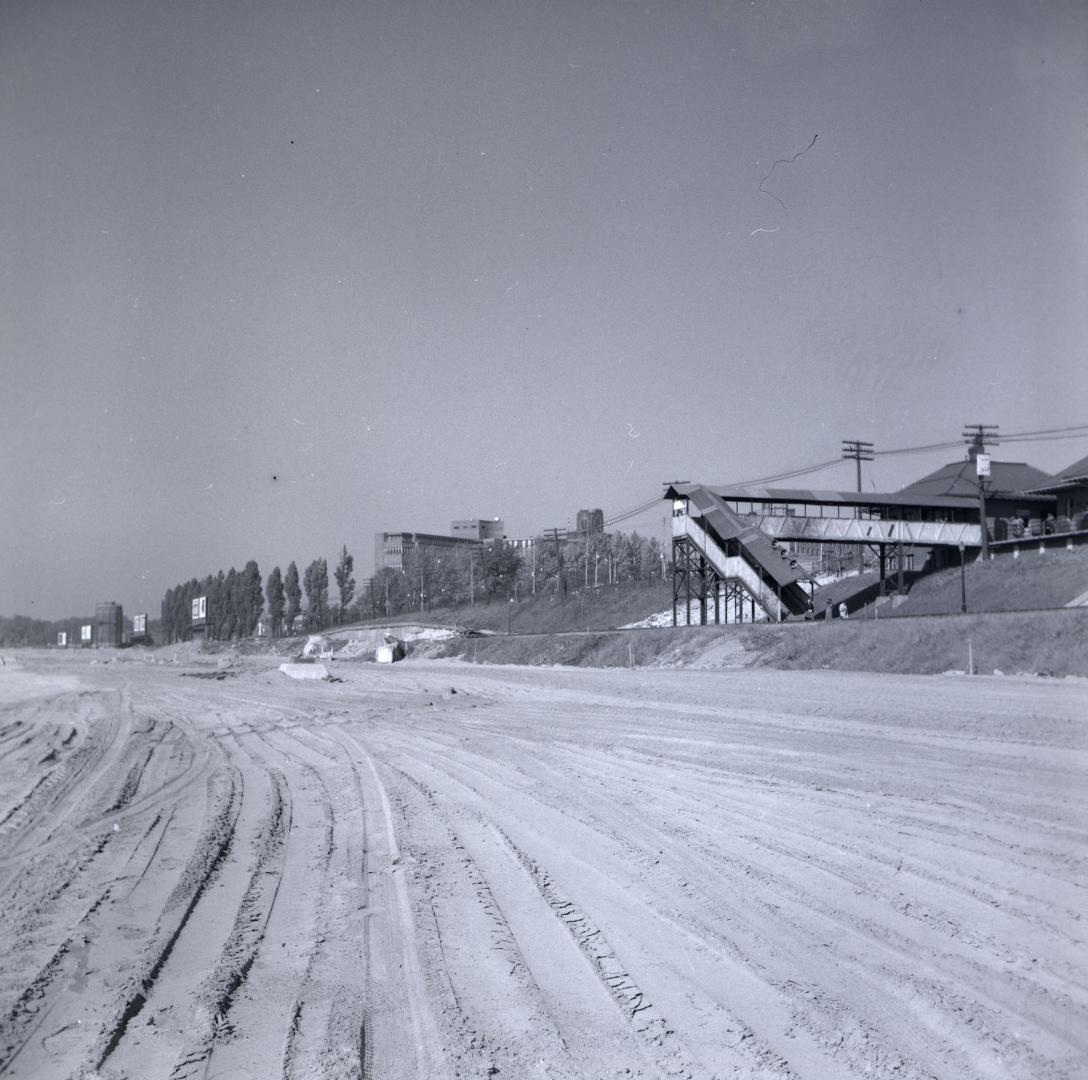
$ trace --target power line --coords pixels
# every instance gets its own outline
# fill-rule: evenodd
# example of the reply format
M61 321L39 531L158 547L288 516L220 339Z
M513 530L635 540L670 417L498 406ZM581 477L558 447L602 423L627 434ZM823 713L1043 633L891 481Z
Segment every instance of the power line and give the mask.
M791 471L749 480L734 482L728 486L746 486L769 483L792 478L820 471L833 465L838 465L842 459L836 458L824 462L799 468Z
M1005 436L1003 438L1012 438L1032 436L1039 436L1072 432L1084 432L1088 435L1088 424L1080 424L1070 426L1026 432L1015 432Z
M1015 432L1001 436L1001 442L1060 441L1071 439L1088 438L1088 423L1034 431ZM731 483L725 486L739 487L769 484L818 472L841 463L843 456L818 463L771 475ZM946 441L935 443L882 450L871 449L871 444L860 443L863 452L869 452L875 457L886 457L930 453L936 451L954 449L963 445L963 441ZM643 504L610 517L605 522L606 526L620 523L647 511L659 503L661 499L657 497ZM996 433L996 425L972 425L971 437L975 434L975 428L982 426L988 433ZM987 441L991 446L997 443L992 436ZM848 458L854 460L852 451Z
M1088 431L1080 433L1053 435L1042 435L1036 436L1030 435L1014 436L1003 436L1002 442L1027 442L1046 441L1046 442L1088 438Z
M962 441L946 441L948 442L937 443L920 446L912 447L897 448L888 450L877 450L873 452L877 456L890 456L910 454L930 452L938 450L950 449L958 447L962 445Z

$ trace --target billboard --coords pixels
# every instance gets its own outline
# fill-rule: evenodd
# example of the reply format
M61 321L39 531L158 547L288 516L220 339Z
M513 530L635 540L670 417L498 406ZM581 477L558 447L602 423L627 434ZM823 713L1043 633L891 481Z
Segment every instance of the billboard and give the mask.
M206 602L207 598L203 596L192 598L192 621L197 622L206 619Z
M979 453L976 458L976 464L977 476L980 478L989 478L991 474L991 456L988 454Z
M92 641L92 624L83 624L81 627L81 643L88 644Z
M133 636L142 636L146 634L147 630L147 616L145 612L144 614L135 614L133 617Z
M67 632L62 631L57 633L57 645L60 647L67 647Z

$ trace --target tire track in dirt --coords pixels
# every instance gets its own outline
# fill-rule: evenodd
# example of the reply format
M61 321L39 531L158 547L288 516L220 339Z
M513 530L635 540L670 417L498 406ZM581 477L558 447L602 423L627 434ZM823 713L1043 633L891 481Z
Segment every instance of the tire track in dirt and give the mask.
M765 925L787 922L792 933L773 942L748 939L741 952L763 960L777 984L797 998L798 1022L811 1023L829 1047L842 1046L844 1030L866 1034L854 1048L879 1060L895 1061L894 1042L882 1049L873 1032L898 1033L900 1045L907 1045L941 1018L931 1037L934 1068L950 1053L958 1055L961 1070L971 1061L1024 1056L1023 1037L1011 1041L1002 1029L1032 1027L1032 1044L1059 1059L1071 1051L1050 1022L1057 994L1064 997L1062 1012L1078 1011L1088 1019L1083 1000L1076 1006L1068 996L1069 980L1047 976L1045 955L1041 964L1027 950L1040 948L1027 938L1025 921L1013 910L1007 915L993 911L997 899L977 896L969 878L950 879L917 853L901 876L903 856L888 850L884 825L862 800L856 820L866 826L855 834L826 839L816 827L826 795L795 794L814 811L793 810L795 797L782 806L794 812L757 819L740 806L730 807L712 835L683 824L709 797L689 783L673 802L691 807L655 830L660 839L640 848L629 840L639 835L635 811L615 818L615 841L648 878L659 875L664 866L673 866L675 883L684 882L683 898L692 891L689 882L713 881L716 872L730 885L716 892L729 896L744 890L746 912L727 908L707 892L702 903L716 915L711 923L697 908L684 916L690 925L711 936L717 924L731 927L729 943L736 948L738 931L755 910L763 911ZM833 978L825 979L820 1003L835 1007L833 1016L805 1016L816 997L788 975L802 966L803 955L794 950L792 965L786 962L783 939L816 951L833 941L838 960ZM828 990L838 981L844 999L858 999L857 986L871 985L869 1016L849 1017ZM660 772L648 768L625 803L645 805ZM948 986L960 987L962 1000L974 1000L974 1009L944 1009ZM613 792L601 792L587 773L583 799L607 802ZM949 1014L968 1021L951 1046ZM971 927L985 916L985 924L1004 933L979 935ZM1010 980L1009 963L1018 964L1026 974ZM565 759L556 767L570 773L576 762ZM879 992L895 971L892 994ZM1031 1061L1030 1070L1036 1074L1045 1062Z
M87 778L97 764L106 759L111 750L117 727L116 718L108 715L99 718L95 697L85 694L64 696L73 698L83 717L91 716L102 721L95 724L95 738L83 740L66 752L59 748L52 736L54 726L46 721L27 726L22 752L5 760L4 773L17 773L24 793L10 802L0 825L0 839L3 843L3 853L0 857L0 896L4 893L11 881L11 872L4 873L5 868L17 867L28 852L39 854L48 846L48 834L73 799L87 799L86 792L91 786ZM5 791L15 786L4 783Z
M503 832L518 852L534 851L525 866L546 866L549 856L534 853L555 850L557 838L566 835L562 859L567 884L559 891L548 870L549 896L559 905L577 892L588 898L575 903L574 919L580 928L590 909L608 913L608 918L593 916L592 931L602 929L613 941L609 953L619 949L631 995L641 994L640 1002L657 1001L665 1018L672 1008L692 1008L694 994L702 1000L707 1025L717 1015L718 1033L706 1031L688 1047L672 1038L661 1060L666 1071L671 1057L700 1063L704 1071L722 1060L723 1036L732 1060L740 1059L757 1075L823 1077L836 1068L825 1047L794 1023L790 997L768 979L761 966L731 949L723 952L718 941L679 922L670 911L629 878L624 860L609 852L610 838L571 816L527 795L522 784L505 789L490 762L482 772L448 752L437 758L423 752L422 739L411 743L417 761L431 769L431 782L445 786L445 799L463 803L487 819L491 805L504 807ZM652 950L620 928L648 924L654 925ZM656 958L663 953L676 959L664 964ZM572 857L572 848L587 855ZM516 826L519 840L510 838Z
M109 897L109 891L105 890L79 919L72 934L66 937L49 960L20 995L9 1012L0 1019L0 1076L10 1073L17 1063L21 1065L20 1057L51 1015L56 1004L61 982L70 977L80 960L79 953L85 952L90 940L89 924L93 916Z
M125 986L115 1000L112 1018L102 1025L91 1055L91 1067L98 1072L126 1045L130 1028L157 989L160 978L190 920L219 870L232 844L241 807L243 786L241 775L232 769L214 773L208 780L206 819L192 852L159 917L151 942L145 949L134 974L129 977Z
M197 990L193 1021L187 1028L185 1041L170 1075L171 1080L194 1080L205 1075L217 1039L233 1030L232 1011L237 996L247 978L258 953L282 880L286 838L291 822L291 802L286 779L281 772L271 771L270 806L258 829L259 845L256 863L235 916L234 922L214 969Z
M366 943L367 994L362 1029L363 1075L369 1080L384 1080L385 1076L414 1077L422 1080L450 1074L419 955L416 926L389 796L372 756L360 740L340 727L329 732L346 750L354 776L354 788L366 826L366 893L368 908Z
M999 1026L984 1019L994 1015L993 994L1003 983L1001 948L956 930L956 922L943 913L933 926L918 926L892 906L885 892L899 871L894 859L870 844L865 832L827 840L813 826L821 817L795 806L806 792L783 792L782 812L756 820L741 806L727 808L712 835L683 824L710 799L698 797L695 785L687 784L671 801L692 811L681 811L649 849L631 844L625 837L646 835L633 811L616 821L616 843L630 850L633 864L652 877L659 865L675 867L676 881L685 883L678 910L686 925L713 937L715 926L730 926L729 946L738 945L737 931L758 912L767 926L778 924L790 931L773 942L746 941L741 953L764 961L768 979L793 998L796 1018L835 1054L836 1046L871 1069L910 1070L894 1045L920 1045L919 1032L929 1031L930 1066L963 1070L1024 1056L1023 1042L1002 1038ZM838 964L815 995L790 975L804 967L805 955L826 947L832 941ZM713 881L716 868L726 883L718 895L744 894L744 909L725 907L704 889L705 914L687 902L694 882ZM1001 995L1019 1026L1035 1011L1037 1022L1047 1014L1046 996L1034 1007L1021 990ZM974 1009L944 1009L939 990L950 981L976 995ZM627 802L652 806L653 781L660 782L660 771L647 769L642 788L636 786ZM1033 1043L1047 1048L1049 1035L1037 1027ZM950 1016L959 1016L962 1029L950 1040ZM868 1004L861 1015L842 1003L860 1000ZM856 821L872 821L863 798ZM1025 1065L1036 1076L1045 1062L1036 1058ZM1068 1053L1068 1046L1050 1044L1056 1058ZM935 948L933 929L945 939ZM994 965L986 967L985 953L993 954ZM871 986L869 995L856 993L864 985ZM584 786L594 792L592 773ZM926 1069L920 1059L912 1067Z
M265 1076L281 1075L287 1080L317 1075L355 1077L360 1072L359 1022L349 1025L347 1038L336 1022L342 1000L358 993L351 976L358 977L359 965L343 963L356 952L349 925L336 920L346 891L358 894L362 879L349 880L349 869L337 850L340 816L325 775L335 758L273 726L248 733L241 742L258 768L285 772L292 794L292 826L288 835L281 892L287 900L274 908L267 925L260 958L251 971L244 994L239 996L234 1010L236 1038L216 1046L211 1065L215 1072L245 1067ZM356 941L361 935L361 918L356 918Z
M638 1063L639 1075L659 1075L663 1029L655 1043L649 1002L631 1000L636 991L618 968L598 932L572 933L576 950L563 933L580 914L554 906L544 894L536 895L526 870L501 832L481 815L452 817L432 789L401 768L390 766L421 797L427 812L407 815L408 832L420 834L417 873L433 919L438 953L460 1019L460 1058L485 1074L490 1067L502 1074L524 1075L542 1060L566 1076L607 1075L619 1060ZM442 853L447 848L454 850L461 873L451 868ZM631 1044L640 1037L652 1045L653 1054ZM443 945L443 925L452 944ZM428 815L437 827L426 828Z

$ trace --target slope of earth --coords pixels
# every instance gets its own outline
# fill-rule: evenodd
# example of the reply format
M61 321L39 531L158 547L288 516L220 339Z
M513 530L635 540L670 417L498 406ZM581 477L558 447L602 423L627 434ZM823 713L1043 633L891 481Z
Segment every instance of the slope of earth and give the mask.
M338 682L293 682L260 657L223 671L187 664L109 663L40 655L0 670L0 1075L18 1077L598 1078L1076 1078L1088 1067L1088 969L1084 930L1086 727L1084 683L764 671L521 669L410 660L395 666L337 664Z
M699 626L553 635L494 635L478 639L459 637L417 646L412 655L454 657L481 663L541 665L555 664L606 667L670 666L716 668L763 666L784 669L827 669L900 673L932 674L972 667L976 672L1039 673L1061 676L1088 676L1088 607L1047 611L923 617L918 619L854 618L846 621L767 623L725 626Z
M1026 547L1015 560L1008 551L988 561L974 559L964 567L961 583L961 569L956 566L922 577L913 585L905 602L886 613L897 615L917 615L955 613L961 610L962 594L965 590L968 611L1020 611L1033 609L1062 607L1082 596L1088 588L1088 546L1040 551Z

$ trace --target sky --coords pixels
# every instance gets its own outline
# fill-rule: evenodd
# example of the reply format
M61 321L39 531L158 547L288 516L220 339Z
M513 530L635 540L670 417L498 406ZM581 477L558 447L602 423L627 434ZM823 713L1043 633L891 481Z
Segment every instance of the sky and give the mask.
M0 614L56 618L89 613L101 599L156 616L167 587L256 559L262 571L351 551L359 580L372 573L375 531L447 532L452 519L501 517L511 538L571 524L578 509L601 507L609 519L656 499L665 481L740 482L838 458L843 439L867 439L879 450L959 440L965 425L989 422L1012 434L1088 423L1088 6L1079 0L556 2L0 0ZM866 490L894 490L964 453L880 457L864 469ZM995 448L994 456L1056 471L1088 453L1085 437ZM854 465L844 461L798 483L852 490ZM664 503L617 526L661 535Z

